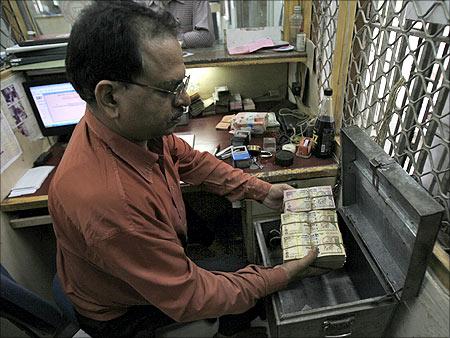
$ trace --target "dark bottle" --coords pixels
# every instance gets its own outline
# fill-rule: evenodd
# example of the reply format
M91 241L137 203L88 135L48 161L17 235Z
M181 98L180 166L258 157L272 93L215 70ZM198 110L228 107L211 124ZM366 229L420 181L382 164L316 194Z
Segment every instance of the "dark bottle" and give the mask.
M322 103L319 115L316 120L315 126L313 132L313 139L315 142L313 153L316 157L325 158L331 157L334 151L335 141L335 123L332 108L332 89L326 88L324 91L324 99Z

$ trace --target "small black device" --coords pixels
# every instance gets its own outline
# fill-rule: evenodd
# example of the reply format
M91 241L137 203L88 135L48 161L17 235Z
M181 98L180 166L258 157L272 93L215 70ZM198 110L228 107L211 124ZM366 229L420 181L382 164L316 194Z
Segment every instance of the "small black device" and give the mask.
M285 150L279 150L275 155L275 164L276 164L283 167L287 167L293 164L294 160L294 155L292 152Z

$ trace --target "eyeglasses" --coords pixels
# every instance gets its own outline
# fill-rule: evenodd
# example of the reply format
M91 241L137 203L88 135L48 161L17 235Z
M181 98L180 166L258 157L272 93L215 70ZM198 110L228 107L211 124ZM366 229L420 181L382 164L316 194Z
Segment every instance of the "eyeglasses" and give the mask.
M187 88L189 83L190 75L184 77L182 81L178 84L175 90L169 90L149 85L136 82L120 80L117 81L121 82L135 85L152 89L156 91L164 93L173 95L174 97L174 102L178 102L179 101L182 94Z

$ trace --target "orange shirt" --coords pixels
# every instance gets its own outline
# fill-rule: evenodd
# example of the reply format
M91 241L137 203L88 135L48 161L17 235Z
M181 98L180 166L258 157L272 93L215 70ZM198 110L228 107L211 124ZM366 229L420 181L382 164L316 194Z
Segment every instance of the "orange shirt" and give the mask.
M247 198L263 201L271 185L236 169L208 154L194 150L182 140L172 134L151 142L145 148L129 141L108 129L88 111L75 129L61 162L56 171L49 190L49 207L57 240L57 265L58 275L66 293L80 314L96 320L109 320L124 314L129 306L152 304L177 321L188 321L244 312L255 304L256 300L285 286L287 282L287 276L284 270L279 268L267 268L251 265L233 273L211 272L198 267L186 256L184 248L187 232L185 212L179 180L195 185L203 184L207 190L225 196L232 201Z

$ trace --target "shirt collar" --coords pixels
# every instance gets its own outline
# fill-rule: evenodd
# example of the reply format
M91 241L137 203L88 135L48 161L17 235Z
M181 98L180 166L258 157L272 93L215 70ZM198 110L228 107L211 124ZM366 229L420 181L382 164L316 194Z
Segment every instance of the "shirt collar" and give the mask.
M152 182L151 177L152 169L159 157L156 153L150 151L145 147L134 143L113 131L107 127L95 117L89 109L86 109L85 116L86 122L89 128L94 132L96 136L104 142L115 154L121 158L131 166L144 177L147 181Z

